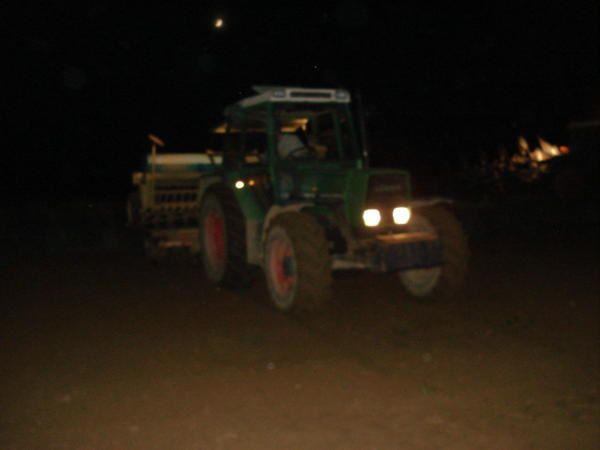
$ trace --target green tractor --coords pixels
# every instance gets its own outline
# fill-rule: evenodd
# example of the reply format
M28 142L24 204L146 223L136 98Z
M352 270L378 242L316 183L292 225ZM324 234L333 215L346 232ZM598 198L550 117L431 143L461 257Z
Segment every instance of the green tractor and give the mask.
M331 295L333 269L357 269L393 273L409 295L420 298L450 296L460 288L467 271L467 240L459 223L444 200L416 200L411 197L410 177L407 171L369 168L365 150L351 112L350 94L346 90L285 87L256 88L256 95L243 99L225 110L225 123L214 130L223 137L220 153L210 157L213 162L196 181L196 193L198 225L197 245L208 279L217 284L235 286L247 284L251 266L258 266L264 271L272 304L281 311L319 308Z

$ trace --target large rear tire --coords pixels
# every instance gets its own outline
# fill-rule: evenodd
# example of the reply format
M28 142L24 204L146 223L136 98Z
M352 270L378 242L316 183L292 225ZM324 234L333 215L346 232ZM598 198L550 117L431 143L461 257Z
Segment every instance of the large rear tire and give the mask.
M435 206L414 210L409 227L411 231L422 231L435 233L441 242L442 248L443 265L437 267L400 271L399 277L406 292L412 297L419 299L425 299L448 298L454 296L462 286L468 270L469 249L467 238L460 223L453 213L443 206Z
M301 310L314 310L320 308L329 299L331 292L331 259L326 238L323 229L313 217L307 214L296 212L283 214L275 219L269 228L265 248L265 274L270 295L274 307L282 311Z
M233 287L239 287L248 283L248 268L246 258L246 238L245 219L235 196L228 188L217 186L212 188L205 195L200 208L200 231L199 236L201 257L207 278L213 283Z

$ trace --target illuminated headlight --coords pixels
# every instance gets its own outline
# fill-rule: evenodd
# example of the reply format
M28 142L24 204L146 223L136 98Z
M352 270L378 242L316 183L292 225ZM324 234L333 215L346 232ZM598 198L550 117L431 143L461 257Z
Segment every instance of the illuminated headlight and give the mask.
M242 180L237 180L234 185L236 189L243 189L245 185L244 181Z
M393 209L393 219L394 223L400 225L404 225L408 223L410 219L411 215L411 212L409 208L405 207L397 207Z
M367 209L363 212L362 216L365 226L369 227L373 227L378 226L381 220L381 215L379 210L375 209Z

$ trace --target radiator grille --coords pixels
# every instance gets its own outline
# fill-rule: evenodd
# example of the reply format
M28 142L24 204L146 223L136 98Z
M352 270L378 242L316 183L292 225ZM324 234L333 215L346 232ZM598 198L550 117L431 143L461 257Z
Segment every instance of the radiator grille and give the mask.
M379 174L371 176L369 180L367 199L367 204L375 204L396 206L404 200L408 199L410 194L409 183L409 175L400 173L398 174Z

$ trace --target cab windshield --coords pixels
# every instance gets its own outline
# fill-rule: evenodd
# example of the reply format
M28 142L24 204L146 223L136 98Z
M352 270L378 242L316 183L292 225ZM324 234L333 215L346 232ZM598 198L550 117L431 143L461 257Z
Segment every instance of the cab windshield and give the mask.
M335 161L354 160L360 156L357 150L356 138L349 110L346 105L328 104L319 104L293 103L291 104L276 104L274 113L277 132L277 152L280 159L311 159Z
M274 152L279 160L334 161L355 161L361 157L357 145L357 140L348 105L334 104L274 103L273 108L274 140L269 143L268 128L269 117L267 105L237 112L229 117L229 122L215 132L225 134L224 151L227 161L239 161L245 165L266 165L269 145L274 145Z

